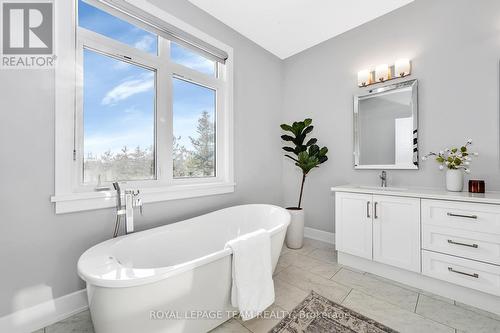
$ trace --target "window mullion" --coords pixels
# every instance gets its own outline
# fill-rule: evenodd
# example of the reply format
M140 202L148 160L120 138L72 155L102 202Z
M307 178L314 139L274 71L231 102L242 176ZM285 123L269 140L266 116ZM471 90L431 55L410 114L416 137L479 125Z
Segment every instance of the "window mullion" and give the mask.
M172 71L169 65L170 43L161 37L159 37L159 60L160 64L157 76L157 100L156 129L157 161L158 179L164 183L171 184L173 179L173 161L172 157L173 143L173 106L172 102L173 90L171 77Z

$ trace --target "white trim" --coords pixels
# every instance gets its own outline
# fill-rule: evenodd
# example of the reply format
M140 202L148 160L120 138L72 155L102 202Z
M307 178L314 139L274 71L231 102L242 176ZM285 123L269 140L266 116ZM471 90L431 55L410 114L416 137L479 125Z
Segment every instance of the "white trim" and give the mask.
M171 135L157 133L157 152L160 148L158 140L164 143L163 158L157 157L157 180L150 182L128 182L128 186L140 190L145 196L144 203L229 193L234 192L234 156L233 75L233 49L229 46L180 20L144 0L126 0L133 5L155 15L159 19L227 52L229 57L224 65L218 64L219 76L215 78L210 77L169 61L160 67L160 76L169 82L166 78L175 73L195 82L217 90L217 130L216 177L204 179L187 179L180 180L172 179L172 164L165 160L166 156L171 156L168 150ZM55 150L55 194L50 201L55 203L57 213L106 208L114 206L113 194L93 192L94 188L75 183L79 178L76 165L81 163L81 145L78 137L75 133L80 125L75 111L77 107L77 80L80 76L81 68L77 64L77 34L86 37L86 41L106 41L106 37L96 35L76 26L76 14L75 1L62 1L56 5L57 36L58 64L56 71ZM143 53L127 46L117 44L111 41L111 45L154 63L158 57ZM169 51L169 46L160 44L160 52ZM77 162L73 161L73 149L75 139ZM172 109L168 107L166 118L172 119ZM163 104L170 105L163 100Z
M422 274L409 271L380 263L375 262L371 260L355 256L342 252L338 252L338 263L347 266L383 277L400 283L444 297L493 313L500 315L500 297L488 294L447 282L422 275Z
M50 325L57 322L65 319L88 308L86 288L55 299L50 300L37 305L14 312L0 318L0 332L21 333L32 332Z
M233 193L235 189L235 183L214 183L212 184L176 185L177 186L155 187L141 189L141 196L143 203L152 203L156 202L174 200L191 198L214 195ZM52 197L50 201L56 203L56 214L60 214L73 212L108 208L115 207L116 203L116 191L106 191L102 192L74 193Z
M304 229L304 237L324 242L330 244L334 244L335 242L335 234L333 233L324 231L317 229L306 227Z

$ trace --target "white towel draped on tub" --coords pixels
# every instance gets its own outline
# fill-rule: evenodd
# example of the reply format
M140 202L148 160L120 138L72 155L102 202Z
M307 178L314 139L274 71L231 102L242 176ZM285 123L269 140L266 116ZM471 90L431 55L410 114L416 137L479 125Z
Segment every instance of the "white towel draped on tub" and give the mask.
M227 242L226 247L231 248L233 252L232 259L232 279L231 302L233 306L239 309L242 320L248 320L253 318L263 311L273 303L275 298L272 276L271 251L271 240L270 235L265 229L261 229L254 232L243 235L233 240Z

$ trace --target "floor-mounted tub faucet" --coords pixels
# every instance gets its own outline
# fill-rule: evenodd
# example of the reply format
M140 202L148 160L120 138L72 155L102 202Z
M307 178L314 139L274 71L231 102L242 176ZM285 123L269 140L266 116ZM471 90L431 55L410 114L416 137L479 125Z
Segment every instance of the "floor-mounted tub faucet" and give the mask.
M387 175L386 171L382 171L381 175L379 175L379 176L381 180L381 187L387 187Z
M128 234L134 232L134 208L139 206L141 215L143 211L142 208L142 201L139 197L140 191L127 189L124 193L124 206L122 203L122 191L120 186L118 182L114 182L113 186L117 193L116 206L117 211L116 214L117 214L114 233L112 237L117 237L118 235L122 216L125 216L125 233Z

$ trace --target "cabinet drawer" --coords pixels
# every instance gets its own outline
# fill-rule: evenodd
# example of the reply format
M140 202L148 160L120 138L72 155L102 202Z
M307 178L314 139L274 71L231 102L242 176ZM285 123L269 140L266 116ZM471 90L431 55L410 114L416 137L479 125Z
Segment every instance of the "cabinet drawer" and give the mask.
M421 212L422 224L427 225L434 225L471 231L478 232L482 232L492 234L500 234L500 205L483 204L423 199L421 202Z
M443 254L436 253L422 250L422 273L427 276L442 280L469 288L475 289L484 292L495 295L500 296L500 267L493 265Z
M481 233L431 225L422 225L422 246L424 249L486 262L500 265L500 235Z

